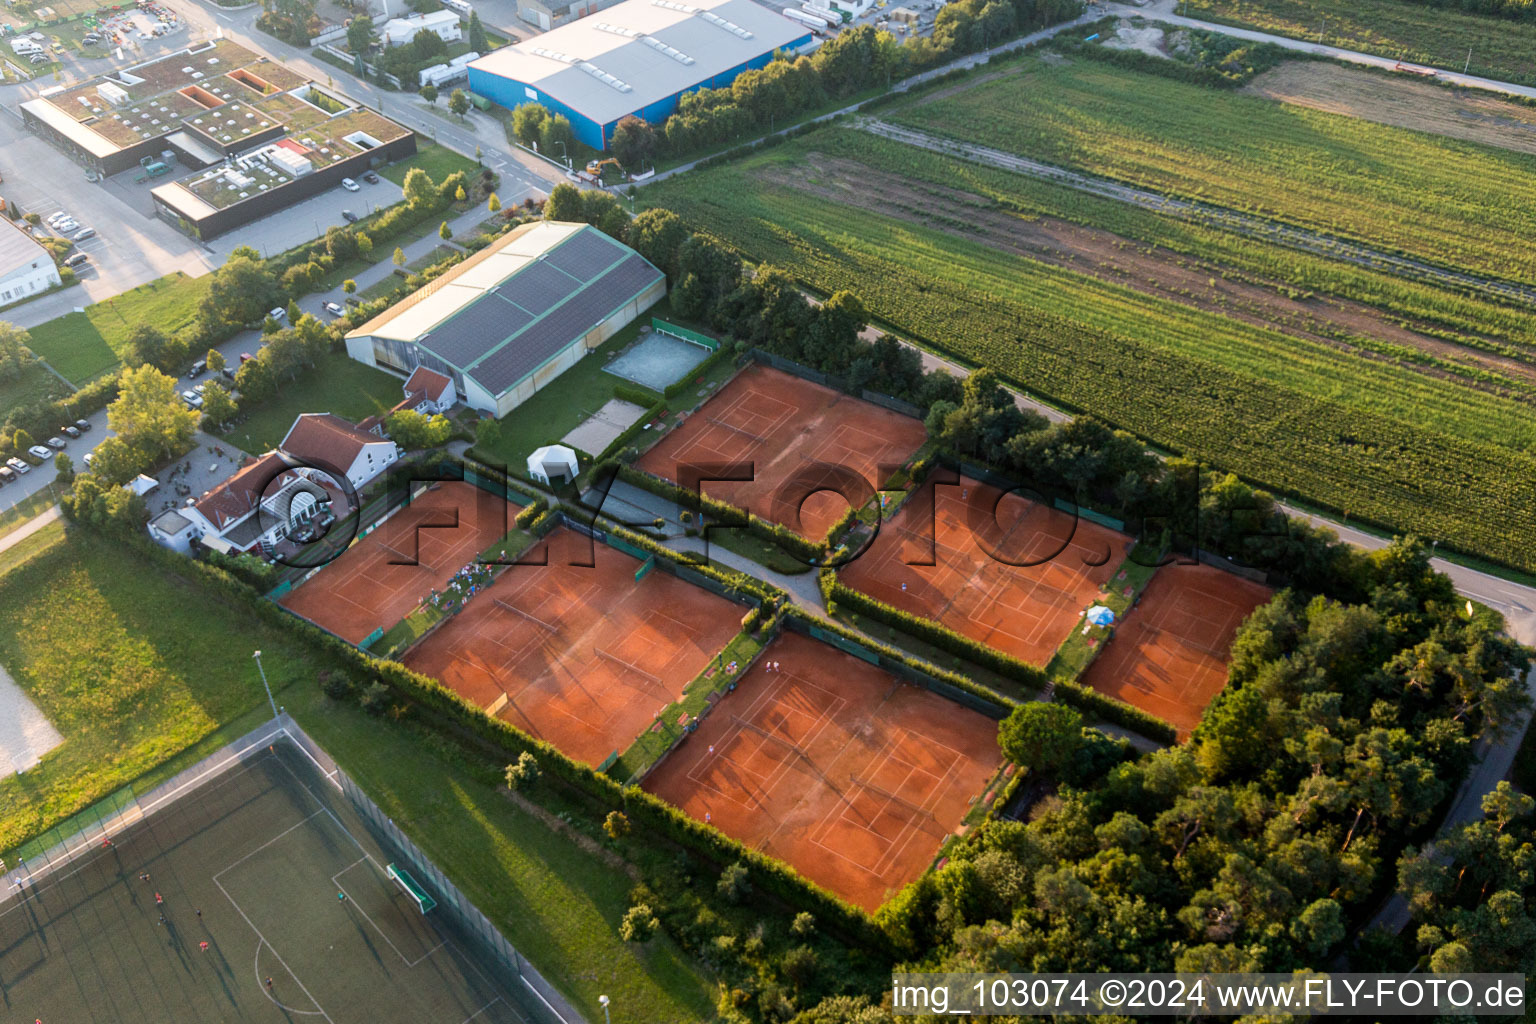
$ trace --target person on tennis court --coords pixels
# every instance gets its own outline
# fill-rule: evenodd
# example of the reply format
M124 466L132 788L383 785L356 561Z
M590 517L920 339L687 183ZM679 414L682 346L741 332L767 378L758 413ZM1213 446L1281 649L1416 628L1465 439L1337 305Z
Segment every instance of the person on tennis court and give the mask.
M337 896L339 902L345 902L347 897L344 891L338 891Z
M265 985L268 990L272 990L273 986L273 979L269 976L265 978Z
M200 951L207 953L210 948L210 945L208 941L204 940L205 941L200 941L199 945Z
M157 891L155 894L155 900L157 905L163 905L164 901L163 896Z

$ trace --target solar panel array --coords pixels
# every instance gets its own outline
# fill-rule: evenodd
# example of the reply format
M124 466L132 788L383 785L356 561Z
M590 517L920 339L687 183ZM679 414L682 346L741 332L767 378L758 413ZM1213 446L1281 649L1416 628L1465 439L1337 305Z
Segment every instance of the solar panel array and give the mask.
M421 346L461 369L494 396L502 393L592 329L622 305L662 278L661 273L639 256L588 226L521 270L422 339Z

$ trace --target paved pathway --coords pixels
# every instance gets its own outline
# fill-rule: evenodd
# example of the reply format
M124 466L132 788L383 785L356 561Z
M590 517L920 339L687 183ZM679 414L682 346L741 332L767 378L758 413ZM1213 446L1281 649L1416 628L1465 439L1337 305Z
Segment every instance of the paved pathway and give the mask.
M9 549L50 524L60 519L62 515L60 507L56 503L37 516L0 538L0 552Z

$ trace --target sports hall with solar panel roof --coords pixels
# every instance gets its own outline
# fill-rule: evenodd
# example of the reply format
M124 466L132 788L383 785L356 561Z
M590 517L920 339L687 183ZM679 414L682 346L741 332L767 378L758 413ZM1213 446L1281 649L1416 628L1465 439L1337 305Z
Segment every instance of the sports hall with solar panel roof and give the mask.
M467 405L499 417L506 415L665 295L665 275L637 253L589 225L547 221L524 224L346 336L348 355L364 364L408 375L420 365L452 377Z

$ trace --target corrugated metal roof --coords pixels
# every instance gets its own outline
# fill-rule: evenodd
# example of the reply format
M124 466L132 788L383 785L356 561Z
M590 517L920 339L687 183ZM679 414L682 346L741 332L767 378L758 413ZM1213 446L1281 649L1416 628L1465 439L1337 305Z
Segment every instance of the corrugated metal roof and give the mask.
M810 29L750 0L626 0L595 15L555 28L526 42L503 47L472 63L471 68L517 81L553 97L601 125L699 84L747 61L806 37Z

